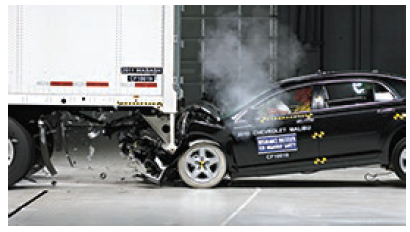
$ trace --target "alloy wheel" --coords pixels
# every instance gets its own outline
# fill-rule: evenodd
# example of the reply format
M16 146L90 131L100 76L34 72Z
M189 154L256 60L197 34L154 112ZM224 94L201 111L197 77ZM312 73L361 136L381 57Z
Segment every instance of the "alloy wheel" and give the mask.
M400 155L399 162L400 167L403 172L406 173L406 149L404 148L401 153Z
M219 172L221 167L220 164L220 159L217 154L218 153L211 148L200 147L193 150L187 155L186 159L185 170L188 176L194 180L199 183L207 182L213 179Z

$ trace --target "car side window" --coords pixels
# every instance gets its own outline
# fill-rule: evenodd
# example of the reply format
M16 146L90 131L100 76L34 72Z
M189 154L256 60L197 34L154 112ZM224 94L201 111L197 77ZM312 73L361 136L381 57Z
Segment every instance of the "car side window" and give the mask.
M380 102L392 100L394 99L393 95L383 86L377 83L365 82L346 82L340 83L328 84L324 85L325 99L325 107L329 107L329 108L341 106L352 105L371 102Z
M272 97L267 100L256 107L257 111L257 116L258 118L274 116L279 115L286 115L294 113L303 112L307 112L311 111L312 90L313 91L312 87L304 87L284 92L278 95Z
M375 83L374 86L374 100L377 102L384 102L394 100L394 97L390 91L386 89L387 88L379 84Z
M371 102L373 101L372 97L373 93L372 92L372 88L369 83L355 82L356 83L349 82L344 83L340 83L330 84L325 85L326 93L327 91L328 98L326 102L329 108L336 107L346 105L354 105L360 103L367 102Z

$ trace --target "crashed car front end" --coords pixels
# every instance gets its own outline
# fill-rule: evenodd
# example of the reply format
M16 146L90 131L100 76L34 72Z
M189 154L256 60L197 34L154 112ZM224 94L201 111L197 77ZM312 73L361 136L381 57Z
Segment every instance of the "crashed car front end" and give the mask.
M176 126L177 131L178 149L176 153L178 157L176 168L181 179L187 184L192 187L199 188L203 188L212 187L219 183L224 178L228 177L233 168L234 161L233 156L227 155L230 154L232 140L230 131L228 128L229 121L221 117L221 113L216 106L208 102L201 102L187 107L181 115Z
M200 102L186 108L180 116L176 125L176 129L178 145L177 153L181 153L188 148L199 143L211 143L219 146L225 151L228 149L227 144L229 144L230 139L230 134L227 128L226 121L221 117L221 113L217 107L211 103L207 102Z

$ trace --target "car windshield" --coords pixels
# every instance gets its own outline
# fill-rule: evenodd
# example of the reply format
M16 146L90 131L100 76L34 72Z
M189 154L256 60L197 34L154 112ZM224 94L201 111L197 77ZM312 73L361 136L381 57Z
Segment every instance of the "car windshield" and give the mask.
M250 97L248 101L239 102L235 104L225 105L221 107L221 117L224 118L230 117L238 112L247 106L252 104L252 103L256 101L264 95L273 90L278 88L279 87L266 86L270 88L265 88L265 90L260 91L260 94L258 94L251 98Z

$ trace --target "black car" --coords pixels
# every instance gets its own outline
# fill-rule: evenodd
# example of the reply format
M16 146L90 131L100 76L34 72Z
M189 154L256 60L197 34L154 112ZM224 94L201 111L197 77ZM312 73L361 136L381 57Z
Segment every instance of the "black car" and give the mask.
M185 149L178 162L178 172L183 181L191 187L205 188L216 186L227 176L233 178L295 173L310 173L322 170L378 164L387 169L393 170L402 181L406 180L406 80L400 77L377 73L347 72L345 73L322 73L287 79L262 93L253 100L230 113L224 115L213 105L205 102L188 107L178 121L177 130L181 144Z

